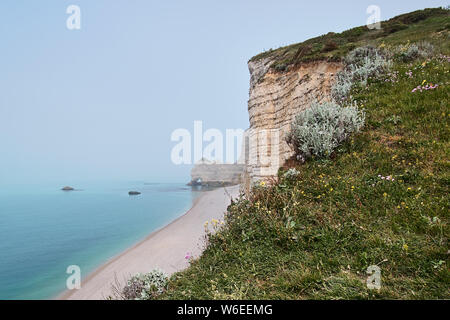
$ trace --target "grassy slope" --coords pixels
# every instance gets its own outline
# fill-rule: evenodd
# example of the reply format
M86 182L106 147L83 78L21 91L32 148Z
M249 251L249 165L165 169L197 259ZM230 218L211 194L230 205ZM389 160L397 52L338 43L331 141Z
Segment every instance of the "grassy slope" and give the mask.
M218 233L209 237L207 249L201 257L191 263L191 267L172 278L163 299L301 299L450 298L449 245L449 119L449 62L445 59L433 59L429 61L415 61L411 65L396 63L393 70L399 72L397 77L386 75L387 79L395 81L372 80L367 88L355 88L353 96L367 112L367 124L364 131L340 148L333 160L313 160L298 168L300 175L294 182L282 178L273 186L256 186L250 201L243 199L231 206L225 220ZM431 18L409 27L407 35L398 33L379 40L388 45L426 39L440 45L440 50L449 56L448 31L439 29L450 20L441 16ZM378 291L368 290L365 284L367 267L376 264L382 269L382 288ZM411 93L412 89L425 81L441 85L436 90ZM382 180L378 175L394 177L395 182ZM410 69L413 73L412 78L405 74Z
M310 39L304 42L295 44L277 49L264 52L252 58L251 61L269 57L275 61L272 67L279 71L285 71L289 66L304 62L320 60L338 61L350 51L358 47L368 44L378 45L386 41L392 44L402 43L406 39L413 41L421 39L424 33L430 33L432 32L450 30L449 14L447 9L433 8L413 12L395 17L387 21L381 22L382 30L370 30L365 26L357 27L337 34L331 32L322 36Z

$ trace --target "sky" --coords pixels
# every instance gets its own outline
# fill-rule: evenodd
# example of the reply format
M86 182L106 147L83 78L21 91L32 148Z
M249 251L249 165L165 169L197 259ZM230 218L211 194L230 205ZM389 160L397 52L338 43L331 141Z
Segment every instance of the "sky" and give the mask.
M331 31L340 32L356 26L365 25L368 17L366 10L369 5L379 5L382 21L400 14L427 7L447 6L446 1L343 0L339 1L247 0L208 1L92 0L1 0L0 5L0 185L51 183L71 184L86 181L113 181L188 182L191 165L175 165L171 160L171 150L177 143L170 140L173 130L184 128L193 133L194 120L203 121L203 129L246 129L249 125L247 109L249 86L248 59L266 50L302 41ZM70 16L66 11L71 4L81 8L81 30L69 30L65 23Z

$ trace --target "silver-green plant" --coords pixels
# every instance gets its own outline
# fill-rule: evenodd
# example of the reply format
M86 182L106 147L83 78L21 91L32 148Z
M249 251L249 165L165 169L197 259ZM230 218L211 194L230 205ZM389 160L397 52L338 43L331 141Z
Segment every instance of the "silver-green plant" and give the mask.
M299 176L300 172L294 168L292 168L290 169L284 173L283 177L289 180L293 180L295 179Z
M404 46L398 46L395 51L399 59L404 62L410 62L419 59L424 59L432 57L434 53L434 46L428 42L423 41L416 43L412 44L408 44Z
M355 65L359 66L363 64L365 59L367 58L374 59L377 55L381 54L379 50L373 46L369 45L366 46L360 47L359 47L355 49L348 53L344 60L346 65Z
M392 64L389 58L376 48L369 46L358 48L350 52L345 59L345 68L337 74L337 79L331 90L332 96L339 103L348 99L351 88L355 85L365 86L370 77L377 77L390 68Z
M123 288L120 295L122 299L129 300L147 300L157 296L163 293L167 286L168 282L168 275L159 269L155 269L150 272L145 274L139 273L131 277Z
M311 107L299 113L292 124L290 132L287 137L287 142L293 146L299 161L305 161L313 156L322 157L329 157L338 146L343 142L348 139L350 135L359 131L363 126L365 122L365 115L364 111L359 109L355 104L345 107L340 106L335 101L321 103L313 102Z

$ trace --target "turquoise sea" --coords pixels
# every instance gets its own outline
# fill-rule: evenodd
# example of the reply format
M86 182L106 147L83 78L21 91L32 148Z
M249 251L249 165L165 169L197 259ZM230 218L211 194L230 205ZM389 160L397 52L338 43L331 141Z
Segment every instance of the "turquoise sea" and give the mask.
M151 233L176 219L189 209L198 193L183 184L167 184L135 182L129 183L96 184L72 186L81 190L69 192L60 191L61 186L0 188L0 299L48 299L54 297L65 289L66 280L69 275L65 272L69 265L79 265L83 278L109 259L120 253ZM130 189L143 193L138 196L128 196Z

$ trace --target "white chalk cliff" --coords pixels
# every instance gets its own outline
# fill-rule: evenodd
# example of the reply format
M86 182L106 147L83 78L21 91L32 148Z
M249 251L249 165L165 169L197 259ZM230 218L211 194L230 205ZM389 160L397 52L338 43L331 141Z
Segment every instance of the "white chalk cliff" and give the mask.
M250 73L250 87L248 107L250 126L246 133L245 152L245 168L244 181L251 183L260 180L265 180L276 175L279 169L287 160L293 156L293 150L286 142L286 134L290 129L292 121L299 112L309 107L310 103L315 100L319 101L330 100L331 87L335 80L335 75L343 68L340 63L323 61L303 63L289 67L286 71L280 72L270 68L273 62L268 58L263 58L256 61L250 61L248 65Z

